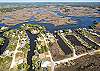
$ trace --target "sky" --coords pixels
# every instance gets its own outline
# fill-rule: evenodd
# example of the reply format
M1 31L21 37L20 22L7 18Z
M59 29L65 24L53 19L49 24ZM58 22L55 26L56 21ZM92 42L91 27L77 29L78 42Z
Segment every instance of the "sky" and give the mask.
M0 2L100 2L100 0L0 0Z

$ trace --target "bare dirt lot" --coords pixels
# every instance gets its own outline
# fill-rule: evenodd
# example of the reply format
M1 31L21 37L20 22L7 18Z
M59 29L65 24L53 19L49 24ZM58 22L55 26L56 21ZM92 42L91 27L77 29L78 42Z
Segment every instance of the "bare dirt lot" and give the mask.
M63 71L61 70L66 71L100 71L100 54L97 54L93 55L87 55L77 59L73 61L68 62L70 63L70 66L68 66L69 64L68 63L62 64L55 68L55 71Z

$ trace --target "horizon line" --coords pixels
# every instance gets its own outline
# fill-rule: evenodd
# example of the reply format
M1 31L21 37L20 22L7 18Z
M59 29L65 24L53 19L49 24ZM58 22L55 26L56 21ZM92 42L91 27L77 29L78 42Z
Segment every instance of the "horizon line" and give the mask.
M8 3L12 3L17 2L19 3L24 2L28 2L26 3L30 2L34 2L32 3L37 2L100 2L100 1L8 1L10 2L5 1L4 2ZM0 3L3 3L3 1L0 1Z

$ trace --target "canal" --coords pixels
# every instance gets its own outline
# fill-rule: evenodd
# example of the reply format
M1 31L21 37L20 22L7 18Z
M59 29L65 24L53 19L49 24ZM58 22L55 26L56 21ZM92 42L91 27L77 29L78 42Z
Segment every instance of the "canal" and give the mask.
M83 39L84 41L88 43L88 45L98 48L100 47L95 43L90 40L81 34L79 31L75 30L75 32L78 36L79 34L79 37Z
M0 34L0 37L4 39L4 41L3 45L0 45L0 55L4 53L3 52L6 50L6 46L7 47L9 43L9 39L6 37ZM2 32L2 34L3 34L3 33Z
M57 42L58 44L65 54L66 55L73 53L71 49L69 49L71 48L67 46L67 45L61 38L57 33L56 36Z
M33 69L32 63L32 59L33 55L35 55L34 51L36 46L36 42L35 41L37 36L34 34L33 34L28 30L26 30L26 32L28 36L30 44L30 48L27 55L27 64L30 65L29 70L30 71L36 71L34 70Z

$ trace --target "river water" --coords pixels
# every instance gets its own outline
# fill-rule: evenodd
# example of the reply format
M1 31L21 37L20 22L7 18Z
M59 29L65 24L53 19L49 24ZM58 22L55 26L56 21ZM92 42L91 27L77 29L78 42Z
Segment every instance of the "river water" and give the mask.
M100 18L91 17L87 16L63 16L66 18L71 18L73 20L77 21L77 23L69 24L62 25L56 26L54 24L50 23L43 23L39 21L35 21L37 20L33 17L31 17L31 18L26 21L28 22L21 23L20 25L20 23L13 26L8 26L10 29L16 29L22 25L23 24L37 24L41 26L44 26L45 27L47 31L52 32L59 30L72 29L85 28L89 28L89 26L94 25L94 21L99 22L100 22ZM55 11L55 13L58 17L63 15L63 14L57 11L56 13ZM7 26L7 25L3 23L0 23L0 27ZM11 18L7 16L6 18ZM41 12L46 12L44 11L43 11ZM44 20L43 20L41 21L46 21ZM37 12L37 11L36 10L36 12ZM98 12L98 11L97 10L97 12Z
M54 32L56 30L61 30L68 29L72 29L85 28L89 28L89 26L94 25L94 21L99 22L100 22L100 18L91 17L85 16L66 16L65 18L69 17L70 18L73 20L77 21L77 23L69 24L60 25L56 26L54 24L50 23L43 23L39 21L32 20L33 17L31 17L31 18L26 21L28 22L24 22L27 24L37 24L41 26L43 26L48 30L46 31ZM17 24L13 26L10 26L10 28L15 29L21 26L21 24ZM6 26L6 24L2 23L0 23L0 27ZM61 16L61 15L58 11L57 15ZM45 20L44 19L44 21L45 21ZM24 24L25 23L23 23L23 24ZM52 29L51 30L51 28L52 28Z

